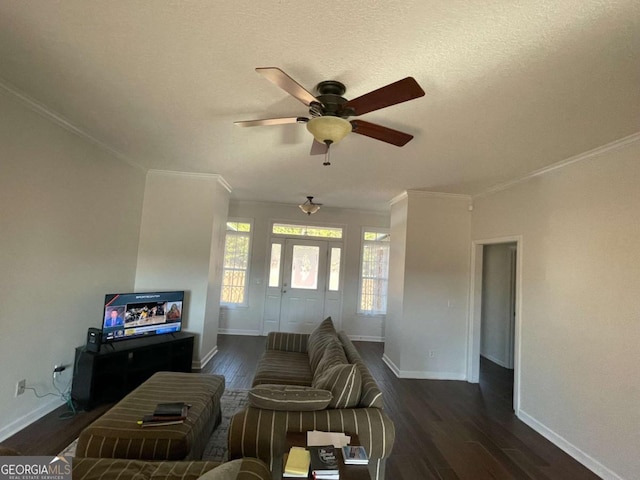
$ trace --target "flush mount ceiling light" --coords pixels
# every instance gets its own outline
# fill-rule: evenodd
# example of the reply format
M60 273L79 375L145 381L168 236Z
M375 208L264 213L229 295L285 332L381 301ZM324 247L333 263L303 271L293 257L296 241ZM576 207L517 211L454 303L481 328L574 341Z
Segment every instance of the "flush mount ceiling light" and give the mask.
M306 201L302 204L299 205L299 207L302 211L308 215L310 215L315 213L321 208L319 207L323 204L313 202L313 196L307 196L307 201Z

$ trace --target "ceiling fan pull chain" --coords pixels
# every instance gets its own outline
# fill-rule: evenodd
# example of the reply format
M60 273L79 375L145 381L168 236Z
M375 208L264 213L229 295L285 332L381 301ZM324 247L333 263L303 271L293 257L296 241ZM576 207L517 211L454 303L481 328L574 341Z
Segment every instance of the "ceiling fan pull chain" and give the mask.
M329 166L331 165L330 160L330 144L331 143L327 142L327 149L325 155L325 159L323 163L323 166Z

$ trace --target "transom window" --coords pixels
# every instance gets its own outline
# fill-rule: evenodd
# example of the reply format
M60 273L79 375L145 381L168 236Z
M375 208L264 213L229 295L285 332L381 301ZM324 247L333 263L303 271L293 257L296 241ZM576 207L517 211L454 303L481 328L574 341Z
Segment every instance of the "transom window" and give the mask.
M274 223L272 229L272 233L276 235L292 236L297 237L310 237L321 238L342 239L343 235L343 229L339 227L311 226L292 224Z

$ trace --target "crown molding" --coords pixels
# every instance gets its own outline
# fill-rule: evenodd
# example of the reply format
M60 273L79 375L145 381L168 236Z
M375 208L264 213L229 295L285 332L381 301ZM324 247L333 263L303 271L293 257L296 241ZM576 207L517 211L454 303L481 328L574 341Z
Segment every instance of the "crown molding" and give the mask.
M139 164L135 162L122 153L75 125L58 113L11 85L4 79L0 77L0 89L16 99L25 107L69 132L74 134L97 147L101 150L137 169L146 172L146 169Z
M623 147L630 144L640 141L640 131L633 134L614 141L596 148L534 171L516 179L505 182L494 186L478 194L472 196L473 200L487 196L510 188L517 185L528 181L533 178L544 175L551 172L568 166Z
M406 194L410 197L434 197L441 198L458 199L471 200L472 196L465 194L459 194L440 192L435 192L419 190L407 190Z
M390 202L389 203L390 206L392 206L401 201L407 198L408 198L408 193L409 192L405 191L400 194L392 198Z
M392 199L389 204L391 206L405 199L410 197L417 198L439 198L452 199L465 200L471 203L472 199L471 195L440 192L425 191L421 190L407 190Z
M147 175L153 174L157 174L169 176L192 177L199 178L203 178L214 179L224 188L230 193L232 192L232 187L221 175L217 174L204 173L192 172L186 172L166 170L156 169L151 169L147 171Z

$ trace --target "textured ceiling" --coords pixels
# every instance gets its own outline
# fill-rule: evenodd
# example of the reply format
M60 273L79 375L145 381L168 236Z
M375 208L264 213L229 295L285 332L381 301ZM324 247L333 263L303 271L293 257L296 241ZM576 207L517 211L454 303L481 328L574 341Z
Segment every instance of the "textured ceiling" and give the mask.
M0 2L0 83L34 101L130 162L146 168L221 174L233 188L233 198L297 204L310 194L328 206L386 210L391 199L406 189L471 194L640 131L640 3L636 0L426 0L325 2L240 0L234 1L25 0ZM307 114L305 106L253 71L264 66L278 66L311 91L320 80L335 79L347 85L346 98L353 98L405 77L413 76L427 93L422 98L367 114L360 117L416 136L402 149L353 133L332 149L332 167L322 167L322 156L308 156L312 137L302 125L238 128L232 121Z

